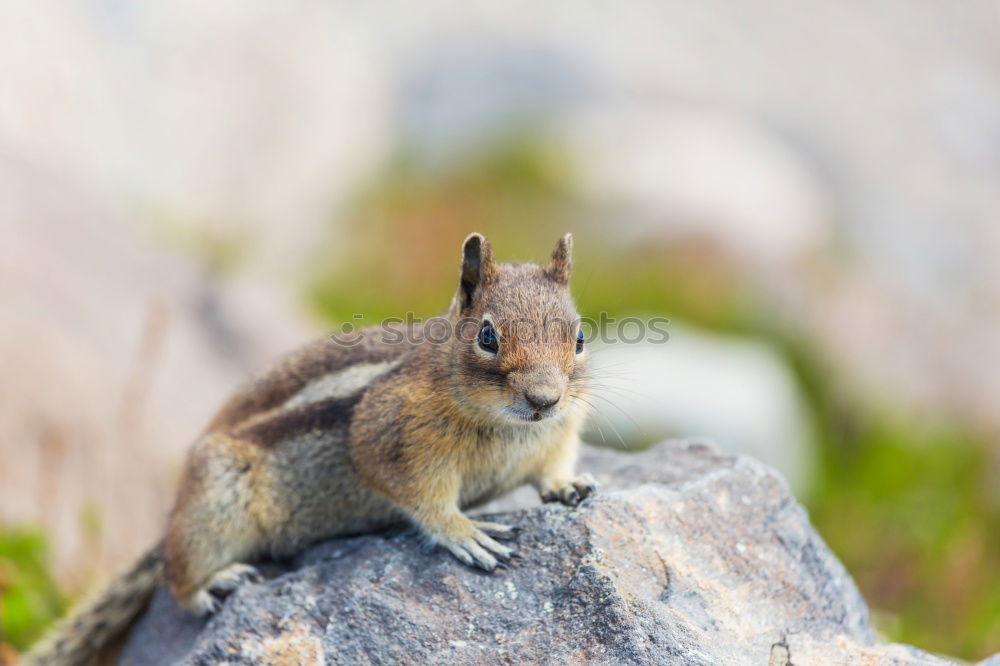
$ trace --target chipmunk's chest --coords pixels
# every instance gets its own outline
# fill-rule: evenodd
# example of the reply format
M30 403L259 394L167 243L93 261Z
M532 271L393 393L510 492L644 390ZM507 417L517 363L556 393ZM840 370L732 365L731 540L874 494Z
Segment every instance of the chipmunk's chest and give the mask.
M477 433L460 444L465 452L460 470L461 479L460 502L462 506L472 506L492 499L524 483L537 472L545 461L567 436L569 425L555 423L529 428L515 428L506 431L484 432Z

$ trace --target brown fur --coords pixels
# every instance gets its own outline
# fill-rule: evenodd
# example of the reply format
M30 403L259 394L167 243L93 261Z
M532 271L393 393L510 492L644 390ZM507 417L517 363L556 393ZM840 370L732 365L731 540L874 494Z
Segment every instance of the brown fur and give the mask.
M225 404L192 450L169 522L156 580L163 578L176 598L194 613L212 612L218 602L209 589L231 589L256 572L244 562L263 555L285 556L323 538L374 530L407 520L465 563L491 570L512 556L512 550L492 539L512 531L507 526L470 520L461 511L495 497L523 483L533 483L543 498L574 504L594 490L592 478L573 474L586 389L586 353L576 353L578 317L567 287L571 266L571 240L568 234L559 241L548 266L496 264L487 239L475 233L464 242L459 288L444 319L462 334L435 344L430 325L415 328L416 341L388 345L377 328L364 331L360 343L351 346L324 339L293 353L246 386ZM499 353L484 351L475 339L484 321L489 321L499 336ZM127 619L117 616L92 620L120 628ZM151 582L144 579L137 594L148 596ZM100 617L100 606L85 611Z

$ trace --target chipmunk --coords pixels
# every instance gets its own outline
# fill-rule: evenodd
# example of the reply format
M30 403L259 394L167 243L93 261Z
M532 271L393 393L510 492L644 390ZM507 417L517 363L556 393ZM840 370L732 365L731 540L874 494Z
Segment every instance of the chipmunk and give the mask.
M59 626L52 637L27 656L27 664L85 664L116 638L143 609L157 586L164 582L181 606L199 615L215 612L221 606L218 595L260 575L249 562L260 557L286 557L321 539L379 530L408 521L463 563L491 571L507 562L515 553L497 540L512 535L513 527L469 518L462 512L528 482L534 486L543 500L575 505L597 489L592 476L574 474L587 395L587 353L579 318L569 291L572 239L568 233L559 240L547 266L497 264L487 239L474 232L463 243L459 286L445 315L388 342L385 328L364 329L349 343L326 338L294 352L245 386L226 402L191 450L164 538L131 570Z

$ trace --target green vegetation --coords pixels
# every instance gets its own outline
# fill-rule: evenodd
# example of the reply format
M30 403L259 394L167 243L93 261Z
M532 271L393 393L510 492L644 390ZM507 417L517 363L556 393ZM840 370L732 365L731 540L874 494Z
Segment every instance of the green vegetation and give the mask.
M23 649L39 636L46 626L59 616L64 608L64 601L47 569L46 556L47 551L44 537L37 532L25 530L7 531L0 530L0 646L6 643L17 649Z
M455 285L459 244L473 227L487 234L503 252L529 257L537 254L539 247L552 247L569 222L572 174L565 156L558 147L535 139L505 143L449 172L430 175L407 157L400 157L343 211L343 227L329 244L330 248L312 263L329 268L317 274L309 290L310 305L326 321L360 323L352 315L364 314L363 325L412 312L419 317L435 316L445 310Z
M977 660L1000 650L1000 508L987 436L939 416L904 415L867 406L836 393L812 356L799 352L791 354L810 400L821 439L821 472L808 503L814 524L851 573L875 612L875 624L888 638L946 654Z

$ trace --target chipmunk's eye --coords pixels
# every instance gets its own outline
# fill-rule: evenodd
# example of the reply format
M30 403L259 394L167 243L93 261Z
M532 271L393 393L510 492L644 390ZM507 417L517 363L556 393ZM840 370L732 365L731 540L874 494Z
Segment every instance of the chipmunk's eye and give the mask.
M499 340L493 327L490 322L484 322L478 336L478 343L481 349L493 354L497 354L499 350Z
M582 353L584 346L585 339L584 334L581 327L578 331L576 342L576 353L578 354Z

